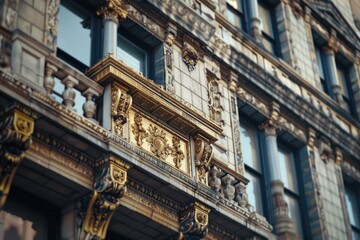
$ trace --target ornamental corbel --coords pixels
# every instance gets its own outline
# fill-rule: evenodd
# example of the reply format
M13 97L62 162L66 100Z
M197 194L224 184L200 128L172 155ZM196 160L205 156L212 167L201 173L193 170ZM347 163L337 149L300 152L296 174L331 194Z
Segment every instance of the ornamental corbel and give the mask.
M326 138L325 137L321 137L320 141L319 150L320 157L324 162L328 162L332 157L332 150L330 141Z
M31 136L34 130L34 118L25 113L16 107L13 107L1 116L0 125L0 209L3 208L10 190L11 184L17 169L20 164L25 156L25 152L29 147L31 143Z
M178 240L197 239L201 239L205 237L208 230L209 216L210 209L198 202L194 202L188 206L181 212L180 217L180 235Z
M132 97L130 96L123 90L119 87L115 85L116 86L112 86L111 108L111 114L113 122L113 130L117 135L122 136L123 134L123 126L127 121L129 109L131 108L132 102Z
M79 239L83 240L88 239L105 239L108 226L113 215L116 211L120 204L120 200L124 195L126 191L127 173L131 166L122 160L112 155L109 155L99 163L95 171L94 188L93 192L91 196L84 197L79 215L80 219Z
M102 16L104 20L111 20L115 22L119 22L121 20L125 20L128 14L126 10L124 10L123 5L123 0L105 0L103 5L98 9L96 13L98 16Z
M207 139L203 137L199 134L195 139L195 148L196 160L195 165L197 169L197 176L199 181L203 183L206 183L206 175L207 173L210 169L210 163L212 159L213 155L213 148Z
M182 59L183 61L187 66L190 72L194 70L200 57L200 53L197 50L195 50L200 48L200 44L196 42L196 41L192 39L187 35L184 36L184 41L182 51Z

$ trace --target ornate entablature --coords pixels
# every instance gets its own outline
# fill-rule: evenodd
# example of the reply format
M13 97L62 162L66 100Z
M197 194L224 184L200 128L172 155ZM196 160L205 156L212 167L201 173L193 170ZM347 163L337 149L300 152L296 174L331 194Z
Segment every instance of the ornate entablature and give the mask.
M178 23L179 25L183 27L189 32L198 37L201 42L207 43L211 37L212 37L216 30L214 26L203 18L188 5L184 1L170 0L147 0L156 7L163 13L170 17L173 21Z

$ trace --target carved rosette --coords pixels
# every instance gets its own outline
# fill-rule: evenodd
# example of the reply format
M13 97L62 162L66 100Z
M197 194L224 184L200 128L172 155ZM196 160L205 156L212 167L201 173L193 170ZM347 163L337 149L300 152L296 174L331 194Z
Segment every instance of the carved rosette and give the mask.
M98 16L102 16L104 20L111 20L115 22L119 22L119 20L125 20L127 16L128 12L123 9L123 0L105 0L105 4L103 5L98 9L96 13Z
M111 109L111 113L113 120L113 130L117 135L122 136L123 134L123 126L127 121L128 114L130 107L131 109L132 102L132 98L122 90L118 87L114 86L113 88L112 86Z
M13 108L6 113L2 115L0 123L0 209L2 209L6 201L12 182L13 178L18 167L25 155L25 152L29 147L31 143L31 136L34 130L34 119L17 109Z
M127 172L130 167L131 166L120 159L110 155L103 160L98 167L95 173L94 190L91 197L86 196L83 200L81 208L84 210L79 212L79 216L81 219L80 240L90 239L105 239L108 226L112 216L116 211L120 204L120 200L126 191Z
M182 164L180 163L184 160L185 156L182 150L181 151L180 139L176 137L173 137L172 139L172 143L173 145L171 154L173 158L173 162L174 162L176 168L180 169Z
M172 153L172 150L168 143L167 144L166 133L162 130L160 130L157 126L153 126L151 123L148 129L149 134L146 139L150 144L150 148L151 152L161 159L164 160Z
M195 139L195 146L196 160L195 165L197 169L197 172L198 180L203 183L206 183L206 175L209 170L210 170L210 165L209 167L213 154L213 150L212 146L208 143L207 139L204 138L198 135Z
M197 202L196 202L186 207L184 211L180 215L180 237L177 239L201 239L205 237L207 233L208 229L208 216L210 209L203 205Z

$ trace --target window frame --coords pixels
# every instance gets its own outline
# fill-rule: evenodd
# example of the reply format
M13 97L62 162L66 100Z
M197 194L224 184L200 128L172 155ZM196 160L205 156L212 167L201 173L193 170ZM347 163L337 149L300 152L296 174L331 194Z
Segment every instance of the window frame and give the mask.
M231 24L235 27L236 27L238 31L248 32L246 27L247 23L246 11L244 10L246 9L245 2L242 0L237 0L238 4L240 1L240 5L241 11L240 11L233 6L227 1L226 2L226 17ZM240 19L240 23L237 24L240 26L235 25L230 19L228 15L228 11L229 11Z
M359 226L353 225L350 220L349 207L347 203L347 196L348 190L355 192L355 195L357 191L358 195L360 193L360 189L358 185L354 186L350 186L355 184L350 184L345 181L344 185L345 199L345 204L348 217L348 221L350 225L351 229L351 233L356 232L359 236L360 234L360 219L358 219L359 223ZM357 205L359 209L357 210L360 210L360 198L357 198ZM354 209L353 211L355 212ZM359 215L360 217L360 214Z

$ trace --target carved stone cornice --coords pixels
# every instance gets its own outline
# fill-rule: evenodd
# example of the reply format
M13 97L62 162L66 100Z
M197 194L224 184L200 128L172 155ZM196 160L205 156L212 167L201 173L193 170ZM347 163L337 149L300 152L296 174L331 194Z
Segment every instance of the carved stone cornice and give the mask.
M111 95L112 93L111 102L111 115L113 119L113 131L120 136L124 135L123 134L123 126L127 121L129 109L131 108L132 102L132 98L122 89L118 86L118 85L114 84L111 87Z
M121 20L125 20L127 16L128 12L123 9L123 0L105 0L103 5L98 9L96 13L98 16L102 16L105 21L107 20L111 20L117 23Z
M172 0L147 0L164 14L171 18L171 19L189 32L198 37L202 42L207 43L212 36L215 32L215 27L196 12L184 1Z
M207 139L200 135L199 135L194 138L195 143L195 156L196 160L195 165L197 169L197 176L199 181L203 183L206 183L206 174L210 169L210 163L212 159L213 155L213 147L212 147Z
M209 215L210 209L198 202L194 202L188 206L181 212L180 217L180 236L177 240L183 240L188 239L195 240L199 240L205 237L207 233L208 229Z
M120 200L124 195L126 191L127 171L131 166L122 160L112 155L109 155L98 163L95 173L94 186L94 190L91 197L84 197L81 205L81 209L79 214L81 223L79 235L81 240L90 239L105 239L108 226L113 214L114 214L120 204Z
M21 110L19 105L13 105L0 115L0 121L0 210L4 207L16 170L25 156L25 152L29 147L31 143L31 136L34 130L34 116L30 110L26 109Z

